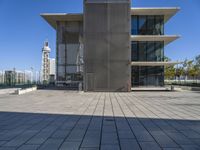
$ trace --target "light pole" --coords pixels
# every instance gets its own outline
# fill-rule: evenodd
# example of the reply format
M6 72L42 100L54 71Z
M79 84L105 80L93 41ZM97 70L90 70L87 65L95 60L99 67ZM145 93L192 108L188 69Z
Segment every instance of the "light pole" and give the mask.
M34 70L32 66L30 69L31 69L31 86L33 83L33 75L34 77L33 70Z
M13 71L13 76L12 78L13 82L14 87L16 83L16 68L14 66Z

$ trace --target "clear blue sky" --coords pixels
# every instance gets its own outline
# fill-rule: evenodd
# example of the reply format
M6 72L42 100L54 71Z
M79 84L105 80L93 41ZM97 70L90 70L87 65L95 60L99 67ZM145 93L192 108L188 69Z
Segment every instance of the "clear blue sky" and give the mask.
M55 57L55 49L56 33L54 29L47 24L47 22L42 19L39 14L48 12L49 13L75 13L82 12L82 0L0 0L0 69L12 69L14 66L18 69L28 69L32 67L37 70L41 69L40 68L41 60L41 49L43 45L44 40L48 38L52 50L51 57ZM194 58L195 55L200 54L200 37L199 39L200 31L200 0L132 0L132 6L137 7L181 7L181 11L168 22L165 26L165 34L173 34L182 35L181 39L178 40L173 43L169 44L165 49L165 54L173 60L182 60L187 57L188 58Z

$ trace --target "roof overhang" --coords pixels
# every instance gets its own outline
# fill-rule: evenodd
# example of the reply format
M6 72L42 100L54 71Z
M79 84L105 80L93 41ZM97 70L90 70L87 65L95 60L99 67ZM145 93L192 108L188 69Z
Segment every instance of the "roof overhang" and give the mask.
M177 35L132 35L131 37L131 41L164 41L165 46L166 45L178 39L179 38L181 37Z
M56 14L52 13L42 13L44 14L40 14L55 30L56 28L57 21L83 21L83 14L75 14L59 13L54 13Z
M145 8L145 7L143 8L131 8L131 14L134 15L164 15L164 21L166 22L180 10L180 8L178 7L163 7L153 8L155 7L149 8Z
M180 64L180 62L138 62L132 61L131 64L131 66L172 66L178 64Z

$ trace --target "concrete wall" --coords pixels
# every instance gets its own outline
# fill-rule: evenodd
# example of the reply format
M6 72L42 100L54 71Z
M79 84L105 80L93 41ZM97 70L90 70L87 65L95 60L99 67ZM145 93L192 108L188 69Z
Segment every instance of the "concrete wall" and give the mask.
M131 61L130 34L131 29L130 28L131 15L130 14L130 0L85 0L84 3L84 85L85 91L131 91L131 67L129 63Z

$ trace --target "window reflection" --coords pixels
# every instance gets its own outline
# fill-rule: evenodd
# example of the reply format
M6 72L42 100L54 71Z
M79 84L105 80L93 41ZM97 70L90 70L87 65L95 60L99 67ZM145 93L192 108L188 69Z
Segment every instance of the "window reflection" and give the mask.
M164 84L164 67L160 66L151 67L137 66L133 66L132 69L132 86L163 86Z
M135 16L136 15L132 16L132 30L131 28L132 35L163 35L164 33L164 16L157 15L155 16L150 15L146 16L145 15Z
M162 41L153 41L143 42L139 42L133 41L132 44L132 51L131 55L132 57L132 61L164 61L164 42Z

